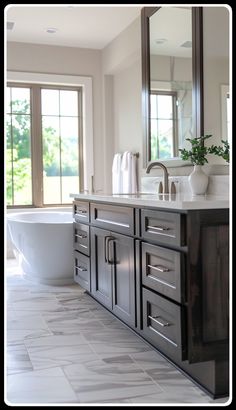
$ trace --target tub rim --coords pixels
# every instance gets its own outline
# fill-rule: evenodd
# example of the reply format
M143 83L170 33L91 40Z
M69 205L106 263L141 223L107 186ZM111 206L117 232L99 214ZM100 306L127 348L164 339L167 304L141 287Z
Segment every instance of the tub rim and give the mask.
M48 220L43 221L31 220L27 220L17 219L18 214L19 215L35 215L40 214L44 215L53 214L61 214L59 215L66 214L66 215L70 214L70 212L50 211L36 211L32 212L28 211L30 212L16 212L7 214L7 221L12 221L17 223L36 224L54 225L67 224L72 224L73 222L73 216L71 213L71 221L46 221Z

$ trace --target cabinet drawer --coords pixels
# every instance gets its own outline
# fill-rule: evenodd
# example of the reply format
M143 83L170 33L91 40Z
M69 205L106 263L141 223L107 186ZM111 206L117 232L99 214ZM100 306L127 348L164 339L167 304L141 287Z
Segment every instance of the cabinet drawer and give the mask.
M90 259L86 256L76 251L74 251L74 281L81 285L81 287L82 287L90 292Z
M185 301L184 293L184 256L180 252L163 248L163 247L152 245L142 242L142 284L164 295L181 303Z
M89 256L90 252L89 245L89 226L87 225L82 224L74 222L73 225L73 235L74 249L75 249Z
M153 292L143 288L143 329L145 336L157 348L168 356L174 359L185 360L186 358L185 324L184 307L178 305L173 302L171 302L158 295Z
M76 221L84 223L89 223L89 202L79 201L74 201L73 204L73 210L75 222Z
M163 244L181 246L185 244L185 236L184 221L181 221L181 214L160 211L156 211L146 210L142 209L141 214L141 221L142 237Z
M134 235L134 209L126 207L91 203L91 223L96 226L116 232L130 235Z

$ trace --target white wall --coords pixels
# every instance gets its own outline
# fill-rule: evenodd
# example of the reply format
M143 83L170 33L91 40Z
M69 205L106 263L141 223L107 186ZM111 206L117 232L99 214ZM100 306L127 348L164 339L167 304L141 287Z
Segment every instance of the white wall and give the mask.
M114 76L114 110L115 114L114 118L115 152L121 152L129 150L133 152L137 152L141 153L142 149L142 126L141 97L140 93L141 85L141 80L140 63L135 63L128 68L121 71Z
M114 153L119 152L123 152L127 150L140 153L140 157L137 163L142 164L142 123L141 100L142 81L141 68L141 17L139 17L106 47L103 50L103 71L105 82L106 103L104 107L104 116L106 127L104 138L105 138L105 146L107 150L107 163L108 167L107 172L107 191L111 190L111 169Z
M101 81L102 75L102 58L101 51L97 50L84 49L69 47L52 46L23 43L9 42L7 49L7 70L11 71L34 72L40 73L84 76L91 76L93 80L93 96L94 108L93 112L94 128L94 168L95 172L94 181L94 185L95 189L103 189L104 179L104 169L103 165L104 161L103 131L102 116L102 85Z
M141 16L139 16L107 46L103 49L102 53L103 61L103 74L114 74L121 70L125 69L130 65L134 63L141 58Z
M173 79L171 73L171 68L173 57L160 55L151 55L150 61L150 65L151 79L155 81L155 80L164 81L192 81L192 59L188 58L174 57L173 74Z

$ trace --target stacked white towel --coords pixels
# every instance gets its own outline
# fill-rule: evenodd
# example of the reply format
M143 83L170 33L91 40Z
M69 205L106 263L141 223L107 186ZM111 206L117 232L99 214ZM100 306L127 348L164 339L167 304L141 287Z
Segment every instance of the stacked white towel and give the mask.
M122 176L122 193L136 193L137 191L137 172L136 167L137 169L136 159L136 155L135 155L130 152L126 151L123 155L121 164Z
M121 168L122 154L120 153L118 153L114 155L114 156L112 168L112 193L114 194L118 194L122 193L122 173Z

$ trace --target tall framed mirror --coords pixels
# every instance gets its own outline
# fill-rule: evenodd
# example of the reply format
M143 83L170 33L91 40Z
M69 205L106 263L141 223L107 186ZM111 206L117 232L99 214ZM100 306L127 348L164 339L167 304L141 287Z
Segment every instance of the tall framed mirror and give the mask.
M158 160L169 166L176 166L183 165L183 161L179 157L179 148L185 147L186 138L192 138L203 134L203 127L204 123L203 112L203 46L202 7L169 6L167 7L143 7L141 16L142 22L142 102L143 124L143 154L144 162L142 166L146 167L148 162Z

